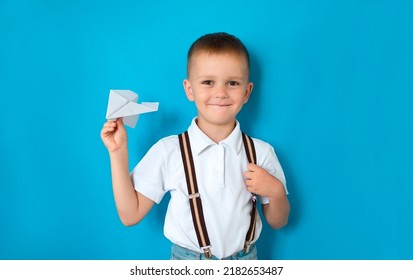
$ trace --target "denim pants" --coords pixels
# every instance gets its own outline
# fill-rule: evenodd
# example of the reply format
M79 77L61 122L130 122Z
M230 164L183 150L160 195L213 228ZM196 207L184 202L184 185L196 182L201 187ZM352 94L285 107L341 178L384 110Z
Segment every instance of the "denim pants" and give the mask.
M172 245L171 254L171 260L208 260L203 253L198 253L182 247L175 244ZM234 254L227 257L223 258L223 260L257 260L257 250L255 244L252 244L248 253L246 253L242 250ZM211 260L218 260L218 258L214 256L212 256Z

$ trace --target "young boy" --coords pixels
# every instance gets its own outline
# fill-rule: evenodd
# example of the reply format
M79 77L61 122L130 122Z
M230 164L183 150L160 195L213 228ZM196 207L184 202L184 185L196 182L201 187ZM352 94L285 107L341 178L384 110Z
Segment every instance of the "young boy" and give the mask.
M187 76L183 83L187 98L195 103L198 112L188 129L190 144L199 191L194 195L189 194L179 140L176 135L163 138L153 146L129 175L128 166L127 135L121 119L106 122L101 132L101 137L109 152L114 196L118 213L122 223L128 226L139 223L146 215L155 203L159 203L166 192L170 191L171 197L165 219L164 234L173 243L171 259L257 259L255 243L259 236L262 228L262 222L257 212L256 221L252 222L251 216L254 194L260 198L265 219L275 230L287 224L290 209L284 175L273 148L269 144L257 139L253 139L258 164L248 163L239 123L235 117L249 98L254 85L249 81L249 57L247 49L239 39L226 33L206 34L193 43L188 53ZM200 197L205 228L211 244L201 248L197 230L195 226L200 220L191 215L190 199ZM255 230L251 244L246 245L246 235L251 225Z

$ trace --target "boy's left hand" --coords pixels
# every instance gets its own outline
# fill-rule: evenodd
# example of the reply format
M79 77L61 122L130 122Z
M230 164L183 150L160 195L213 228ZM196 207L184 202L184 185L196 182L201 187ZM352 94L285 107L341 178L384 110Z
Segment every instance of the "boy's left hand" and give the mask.
M254 193L261 196L265 196L269 198L278 198L281 196L285 196L285 192L284 187L280 180L273 176L264 169L253 163L249 163L247 167L247 171L244 172L244 176L246 185L249 192Z

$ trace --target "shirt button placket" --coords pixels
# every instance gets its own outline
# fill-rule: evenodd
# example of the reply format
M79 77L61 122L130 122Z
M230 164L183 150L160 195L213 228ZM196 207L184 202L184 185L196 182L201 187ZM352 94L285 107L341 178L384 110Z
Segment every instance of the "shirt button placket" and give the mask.
M225 188L225 148L223 145L219 144L218 147L218 154L217 159L218 159L217 163L218 171L217 175L218 179L219 187L223 188L224 186Z

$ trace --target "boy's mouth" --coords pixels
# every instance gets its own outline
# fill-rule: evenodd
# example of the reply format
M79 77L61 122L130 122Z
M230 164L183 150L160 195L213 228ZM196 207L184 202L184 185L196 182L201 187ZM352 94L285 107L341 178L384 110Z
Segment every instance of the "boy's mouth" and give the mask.
M210 106L225 107L231 106L231 104L217 104L213 103L211 104L207 104Z

